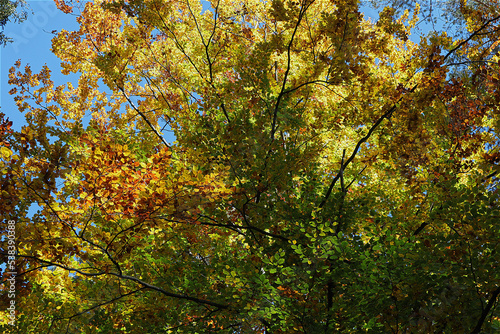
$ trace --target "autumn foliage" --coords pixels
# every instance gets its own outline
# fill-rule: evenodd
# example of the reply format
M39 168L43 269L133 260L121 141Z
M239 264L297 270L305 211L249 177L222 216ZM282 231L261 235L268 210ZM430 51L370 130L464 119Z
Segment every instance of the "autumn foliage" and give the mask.
M487 8L461 4L462 33L430 32L417 43L410 37L420 19L418 6L402 14L387 6L375 22L365 19L356 0L201 1L131 0L82 2L56 1L62 11L78 15L79 31L60 31L53 39L52 52L60 58L64 74L76 74L79 82L56 85L47 66L37 73L19 60L9 72L12 93L28 124L16 132L5 114L0 117L0 205L1 232L6 234L7 220L16 220L16 326L8 325L7 299L2 299L1 328L4 333L475 333L500 331L498 304L500 273L499 192L500 70L500 13L494 0ZM8 259L6 238L0 244L3 261ZM9 275L2 267L4 293Z

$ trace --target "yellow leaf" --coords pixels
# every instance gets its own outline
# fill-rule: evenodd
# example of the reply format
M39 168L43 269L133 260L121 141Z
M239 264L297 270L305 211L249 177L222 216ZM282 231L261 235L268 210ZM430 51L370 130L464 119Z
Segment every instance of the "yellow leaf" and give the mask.
M3 145L0 149L0 154L3 158L7 159L8 158L12 155L12 151L8 148L4 146Z

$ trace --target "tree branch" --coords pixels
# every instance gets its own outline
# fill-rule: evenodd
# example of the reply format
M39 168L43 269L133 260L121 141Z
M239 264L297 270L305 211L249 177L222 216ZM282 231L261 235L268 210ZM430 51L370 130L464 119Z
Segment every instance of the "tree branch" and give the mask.
M296 24L287 48L287 68L285 72L281 90L276 102L273 115L273 119L271 129L271 142L274 141L274 138L276 130L277 116L279 107L281 100L286 93L285 89L289 72L291 67L291 48L296 34L299 26L307 10L312 2L301 9L299 14L297 23Z
M491 297L482 313L482 314L476 326L472 332L470 333L473 334L478 334L481 332L481 328L488 314L496 301L496 299L500 293L500 287L496 287L498 288L496 290L492 292Z
M339 171L335 177L332 181L322 201L319 206L321 208L325 205L336 183L343 174L343 172L347 166L351 163L357 154L362 144L368 140L384 119L388 118L397 108L397 104L394 104L390 109L381 116L379 118L372 126L366 135L359 140L356 146L351 155L347 160L341 167ZM415 90L417 86L415 85L411 92ZM402 97L397 101L400 102Z
M484 29L492 22L497 20L500 19L500 15L497 16L485 22L479 29L475 31L465 40L460 43L446 54L443 59L443 62L452 54L460 48L467 43L474 37L477 35Z
M166 296L174 298L187 300L192 301L199 304L213 306L222 309L229 309L229 305L219 303L194 297L187 295L183 295L169 292L159 287L155 286L135 277L112 272L101 271L92 273L86 272L76 268L71 267L61 264L41 259L37 257L28 255L23 255L19 254L15 257L29 258L42 263L52 266L58 267L67 271L71 272L75 272L83 276L90 277L96 277L100 276L109 275L114 276L118 278L128 280L136 283L140 285L144 288L147 288L161 293Z
M122 92L123 95L132 107L143 119L151 129L165 146L170 148L169 144L168 144L160 133L155 129L153 125L145 115L138 109L125 91L123 87L118 85L117 84L118 89Z

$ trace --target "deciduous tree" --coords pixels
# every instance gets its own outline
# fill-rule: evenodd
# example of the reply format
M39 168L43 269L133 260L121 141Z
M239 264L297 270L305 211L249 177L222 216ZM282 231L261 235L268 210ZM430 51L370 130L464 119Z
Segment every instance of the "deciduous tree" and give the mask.
M185 333L208 332L239 333L344 333L375 332L474 333L498 331L499 257L498 131L500 126L499 55L494 52L500 36L500 12L461 6L467 25L466 38L451 38L444 32L433 32L416 43L409 37L419 20L419 7L398 17L393 8L385 8L376 22L365 20L356 0L234 1L97 0L83 4L57 1L61 10L78 12L79 31L61 31L53 40L52 50L61 60L64 73L77 73L79 83L54 86L47 66L38 74L19 62L10 71L11 92L29 124L19 132L11 131L9 121L1 121L2 219L17 219L17 326L2 325L4 332L43 333ZM28 208L36 202L39 211L28 220ZM173 131L175 143L166 138Z

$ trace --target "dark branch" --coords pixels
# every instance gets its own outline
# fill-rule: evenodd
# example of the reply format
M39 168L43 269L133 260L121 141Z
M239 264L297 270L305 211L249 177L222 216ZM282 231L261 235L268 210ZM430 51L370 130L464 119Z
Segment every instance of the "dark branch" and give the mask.
M499 15L487 21L477 30L473 33L465 40L460 43L454 48L451 50L444 56L443 61L445 60L452 54L460 48L467 43L474 37L477 35L491 23L496 20L500 19L500 15Z
M384 119L388 118L396 110L397 106L395 103L391 108L380 117L372 126L368 132L364 137L359 140L356 146L351 155L343 165L335 177L332 181L322 201L319 206L320 208L324 206L329 198L334 187L336 183L343 174L343 172L348 165L353 161L359 150L362 144L368 140ZM411 92L412 92L416 89L415 85ZM402 97L397 101L401 101Z
M291 48L296 34L299 26L309 6L309 5L303 7L298 15L298 19L293 32L287 48L287 68L285 72L282 87L277 99L275 106L273 115L273 119L271 129L271 141L274 141L274 138L276 130L277 116L281 100L286 93L285 89L289 73L291 66Z
M161 134L157 131L153 125L146 116L145 114L138 109L125 91L123 87L117 85L118 88L126 99L130 105L143 119L160 140L166 147L170 147Z
M497 298L500 293L500 287L499 287L494 291L492 292L491 297L482 313L482 314L476 326L472 332L470 333L473 334L478 334L481 332L481 328L485 320L491 309L496 301Z
M147 288L161 293L166 296L181 299L192 301L199 304L212 306L216 307L220 309L228 309L229 305L222 304L215 302L194 297L191 296L178 294L169 292L159 287L155 286L135 277L112 272L101 271L97 272L86 272L76 268L66 266L62 264L56 263L38 258L33 256L25 255L20 254L16 257L29 258L39 262L52 266L58 267L67 271L71 272L75 272L83 276L90 277L96 277L100 276L109 275L114 276L118 278L128 280L136 283L140 285L144 288Z

